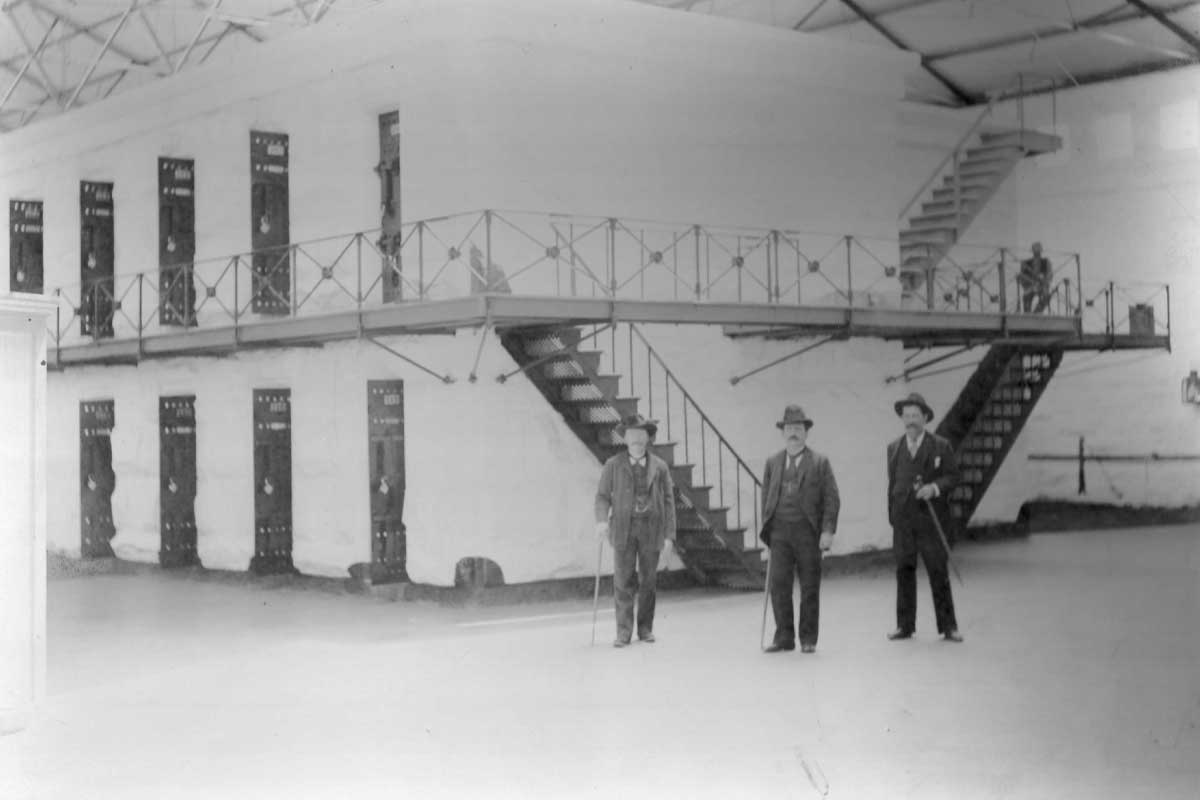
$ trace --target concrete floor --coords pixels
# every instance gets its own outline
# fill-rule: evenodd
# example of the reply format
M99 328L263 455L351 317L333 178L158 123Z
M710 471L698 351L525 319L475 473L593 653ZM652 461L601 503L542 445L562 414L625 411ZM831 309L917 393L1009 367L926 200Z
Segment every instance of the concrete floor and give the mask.
M370 790L388 797L610 797L622 788L635 797L940 798L1200 798L1200 525L1167 528L1043 535L1024 541L968 546L956 551L967 586L955 588L965 645L938 641L923 577L917 639L888 643L895 587L888 572L828 579L823 589L822 635L817 655L764 655L758 649L761 596L688 592L660 595L656 644L612 650L612 615L605 602L596 648L590 648L590 603L573 602L480 609L451 609L316 592L206 583L171 576L115 575L55 580L49 585L50 698L33 728L0 739L0 798L345 798Z

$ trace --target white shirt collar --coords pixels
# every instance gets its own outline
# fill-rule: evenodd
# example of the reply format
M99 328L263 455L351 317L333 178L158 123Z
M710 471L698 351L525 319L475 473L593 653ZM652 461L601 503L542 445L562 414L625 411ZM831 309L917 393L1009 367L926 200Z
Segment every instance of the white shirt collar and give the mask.
M797 464L807 452L807 446L793 456L785 450L785 465L790 463L794 458Z
M919 449L925 437L926 433L923 429L922 431L915 441L910 439L906 432L905 437L905 441L910 450L914 452Z
M649 462L648 459L649 454L648 450L640 459L633 457L631 453L628 455L631 466L636 466L639 462L644 463L647 467Z

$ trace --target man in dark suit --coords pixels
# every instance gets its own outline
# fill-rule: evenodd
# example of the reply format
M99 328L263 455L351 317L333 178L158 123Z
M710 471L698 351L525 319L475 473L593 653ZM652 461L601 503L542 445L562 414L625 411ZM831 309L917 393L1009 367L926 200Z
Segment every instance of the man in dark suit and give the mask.
M656 600L656 581L659 558L667 542L673 542L676 535L676 518L674 488L669 467L665 461L647 450L657 431L656 423L637 414L625 419L615 430L624 440L628 451L611 456L603 466L595 501L595 515L598 535L607 537L614 550L614 594L617 630L614 647L624 647L630 644L635 623L634 604L637 599L636 627L639 640L646 643L654 643L653 625Z
M1049 304L1053 269L1048 259L1042 255L1042 246L1040 242L1034 242L1032 246L1032 257L1021 261L1018 277L1022 299L1022 311L1029 313L1041 313L1046 310Z
M800 640L802 652L815 652L819 629L819 597L822 553L831 547L840 507L840 500L836 481L829 460L806 446L807 433L813 424L799 405L788 405L778 425L786 446L767 460L763 479L763 526L760 536L770 549L768 584L776 625L773 641L766 652L794 650L796 637ZM801 591L798 631L793 622L793 576L798 574Z
M897 566L896 630L887 637L892 640L909 639L916 629L916 560L919 552L929 577L938 631L947 641L960 642L948 572L949 555L931 515L931 505L945 531L950 521L948 501L950 493L959 478L954 450L947 440L924 429L933 418L933 412L920 394L913 393L893 405L903 422L906 433L887 446L888 492L887 497L889 522L893 529L893 545Z

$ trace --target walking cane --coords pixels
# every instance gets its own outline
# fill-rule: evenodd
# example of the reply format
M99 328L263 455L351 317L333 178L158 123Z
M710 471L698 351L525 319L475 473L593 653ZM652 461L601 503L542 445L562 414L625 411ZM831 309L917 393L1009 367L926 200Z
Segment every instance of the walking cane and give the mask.
M965 586L958 569L950 554L950 548L946 537L939 519L930 500L926 498L925 502L927 509L933 521L942 544L947 556L947 560L949 565L953 571L961 586Z
M771 552L768 546L768 559L764 579L762 622L760 632L760 650L765 650L764 640L767 621L767 612L769 589L769 583L771 560Z
M594 646L595 642L597 621L600 584L600 575L604 537L600 536L598 539L598 549L595 578L594 591L593 613L591 637L591 646Z

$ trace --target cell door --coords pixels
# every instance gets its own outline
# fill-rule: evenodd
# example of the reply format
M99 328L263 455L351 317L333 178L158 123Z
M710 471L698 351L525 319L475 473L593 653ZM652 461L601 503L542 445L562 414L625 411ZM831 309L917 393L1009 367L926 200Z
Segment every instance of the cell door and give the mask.
M404 440L403 382L399 380L368 381L368 412L371 531L371 578L374 584L407 580L406 565L406 531L402 520L406 486Z
M194 161L189 159L158 158L159 210L159 312L161 325L195 325L195 290L193 272L195 253L195 232Z
M115 261L113 184L81 181L81 276L80 303L81 333L98 338L113 337L113 318L115 307L114 271Z
M259 574L295 573L292 558L292 487L290 389L262 389L253 391L255 511L255 554L251 560L250 571Z
M288 187L288 160L289 140L286 134L251 131L251 169L252 285L251 310L263 314L282 315L290 313L291 295L291 272Z
M159 412L160 440L160 543L159 564L164 567L175 567L200 565L197 548L197 531L194 507L197 489L195 406L195 396L160 397Z
M380 160L376 168L381 184L381 233L379 248L382 256L381 271L382 294L384 302L403 300L401 249L400 160L400 140L399 111L393 111L379 116Z
M10 291L40 294L43 290L43 204L39 201L11 200L9 237Z
M82 401L80 407L80 477L81 499L81 554L83 558L101 558L114 556L110 542L116 533L112 511L112 495L115 488L115 474L112 463L111 433L115 424L114 401L110 400Z

